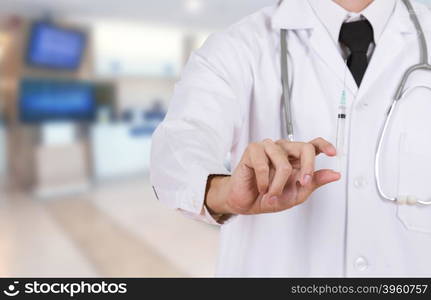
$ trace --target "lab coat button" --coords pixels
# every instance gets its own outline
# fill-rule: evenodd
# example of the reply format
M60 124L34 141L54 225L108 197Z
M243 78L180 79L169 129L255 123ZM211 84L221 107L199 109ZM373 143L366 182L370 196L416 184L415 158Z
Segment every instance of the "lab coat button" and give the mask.
M354 181L354 186L359 189L360 189L366 186L367 184L367 182L365 178L361 177L357 177Z
M367 261L364 257L360 257L356 259L355 263L355 267L358 271L363 272L368 269L368 265L369 266Z

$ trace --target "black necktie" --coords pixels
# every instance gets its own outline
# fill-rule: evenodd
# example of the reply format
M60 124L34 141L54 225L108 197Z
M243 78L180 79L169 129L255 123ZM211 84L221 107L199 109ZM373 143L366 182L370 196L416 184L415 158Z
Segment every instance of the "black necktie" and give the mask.
M359 88L366 70L368 65L367 53L370 45L373 42L374 38L373 30L372 26L368 20L362 20L356 22L344 23L341 28L340 34L339 41L345 45L351 52L347 60L347 64Z

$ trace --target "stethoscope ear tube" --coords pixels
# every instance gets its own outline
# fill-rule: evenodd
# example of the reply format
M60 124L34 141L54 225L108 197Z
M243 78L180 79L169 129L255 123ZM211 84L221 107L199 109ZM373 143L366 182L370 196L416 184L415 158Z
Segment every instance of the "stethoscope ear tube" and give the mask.
M284 103L285 118L286 122L287 136L289 141L295 141L294 135L293 126L293 118L291 106L291 91L289 85L288 62L288 56L287 33L287 29L281 29L280 36L281 69L282 81L282 99Z
M431 65L429 64L428 49L426 39L418 17L410 1L411 0L402 0L410 13L410 17L417 31L418 35L420 50L420 63L409 68L403 76L395 95L394 100L391 105L387 114L386 119L379 137L375 158L375 179L378 192L383 199L397 203L399 205L414 205L418 204L425 205L431 205L431 201L423 201L412 195L392 197L388 195L384 192L380 178L381 178L380 170L381 162L381 156L388 129L392 121L393 115L396 110L398 103L406 93L405 88L409 78L415 71L422 70L431 71Z
M406 92L405 88L408 80L413 73L420 70L431 71L431 66L428 61L428 49L426 39L417 15L410 1L411 0L402 0L410 13L410 17L415 27L418 34L420 54L421 54L420 63L409 68L405 73L399 85L395 95L394 100L389 110L379 138L376 153L374 170L377 189L381 197L386 200L394 202L400 205L406 205L404 204L413 205L417 204L426 205L431 205L431 201L423 201L412 195L405 196L391 197L384 192L380 178L381 174L380 173L381 155L383 150L383 145L386 138L387 132L392 120L395 109L396 110L398 103Z
M423 65L429 65L428 49L426 40L425 35L417 14L410 0L402 0L408 11L411 19L414 25L419 39L420 49L421 58L420 59L420 64Z
M397 198L391 197L384 192L380 178L381 178L380 170L381 160L381 156L383 147L387 132L393 116L394 112L396 109L398 101L394 100L391 105L389 110L379 137L378 143L375 155L375 177L377 189L379 194L383 199L394 202L397 202Z
M381 179L381 173L380 175L381 167L381 160L383 151L384 143L389 129L390 123L391 125L394 113L397 109L398 104L405 94L407 94L411 89L406 91L402 91L398 98L393 101L388 111L387 116L379 137L378 144L376 151L375 158L375 177L377 189L379 194L382 198L386 200L391 201L399 205L416 205L418 204L427 206L431 205L431 200L425 201L421 200L417 197L413 195L400 195L396 197L392 197L386 194L383 189ZM399 86L405 86L405 84L412 73L417 70L426 70L431 71L431 66L427 65L418 65L412 67L406 73L402 80L402 84ZM430 87L424 86L420 86L426 88L431 89Z

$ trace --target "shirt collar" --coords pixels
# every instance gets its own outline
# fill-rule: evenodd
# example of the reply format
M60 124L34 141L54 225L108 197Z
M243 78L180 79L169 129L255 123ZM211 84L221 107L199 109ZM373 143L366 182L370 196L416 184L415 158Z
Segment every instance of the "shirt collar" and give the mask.
M349 12L331 0L307 0L317 18L321 21L328 31L332 39L336 42L338 42L340 30L343 23L348 20L354 18L358 15L367 19L372 25L374 32L374 39L377 44L388 22L394 11L397 0L375 0L361 12L357 14Z
M326 26L332 38L338 43L338 38L342 23L348 18L348 12L331 0L284 0L276 7L271 19L271 25L274 30L286 29L291 30L312 29L318 26L323 26L323 24L335 24L336 26L332 25ZM393 18L392 25L392 30L397 30L403 33L415 33L416 31L410 19L409 12L400 0L375 0L373 6L380 7L381 5L389 8L384 10L383 17L374 11L371 6L363 11L371 19L370 22L376 23L375 18L380 25L374 25L377 42L382 34L389 19ZM431 30L431 18L422 17L421 15L428 16L429 12L425 5L414 2L415 9L419 15L421 23L425 30ZM335 16L331 10L325 9L317 10L317 5L328 6L334 8ZM390 17L391 13L390 4L387 3L394 3L394 12L392 17ZM340 11L344 13L343 17L337 17ZM332 18L338 21L331 22Z

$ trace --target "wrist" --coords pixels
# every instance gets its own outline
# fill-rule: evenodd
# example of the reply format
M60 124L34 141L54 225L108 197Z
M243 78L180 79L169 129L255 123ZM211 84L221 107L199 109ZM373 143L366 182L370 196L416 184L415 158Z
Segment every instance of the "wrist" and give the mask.
M209 212L213 215L227 215L232 214L227 204L228 194L229 196L230 182L230 176L210 176L208 180L208 184L205 202L205 204Z

